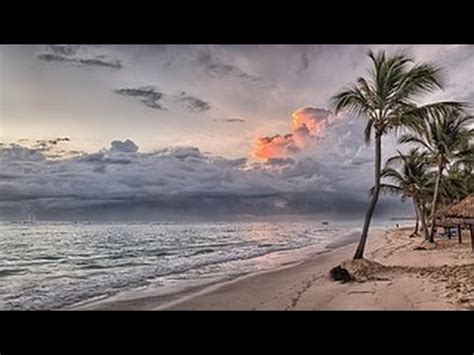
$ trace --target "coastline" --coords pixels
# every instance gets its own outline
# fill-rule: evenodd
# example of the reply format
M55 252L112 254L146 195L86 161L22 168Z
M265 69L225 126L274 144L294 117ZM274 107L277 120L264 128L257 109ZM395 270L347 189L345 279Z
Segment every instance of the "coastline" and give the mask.
M175 294L170 297L153 295L145 290L125 299L119 300L107 299L72 308L74 309L105 310L123 310L128 309L145 310L366 310L424 310L469 309L474 307L474 299L469 298L474 288L474 280L470 277L474 268L474 258L470 253L470 243L457 244L454 240L439 240L437 250L418 251L414 249L422 242L422 237L408 238L411 228L373 230L369 236L366 258L384 265L385 269L367 280L342 284L329 279L328 273L331 268L352 257L355 246L355 242L339 246L337 244L320 253L308 257L298 262L257 273L248 274L235 279L206 285Z
M164 293L160 286L150 285L135 289L124 291L114 295L108 296L101 296L89 299L64 307L60 310L160 310L185 300L207 293L224 286L252 277L278 271L296 266L308 260L330 253L339 248L355 243L358 239L358 232L351 232L339 236L336 240L329 243L321 249L319 245L312 245L298 249L275 252L278 254L283 253L290 253L286 256L279 256L282 260L273 267L268 269L241 274L237 276L231 276L210 280L206 282L199 281L191 282L175 287L169 287ZM373 230L383 230L381 226ZM317 250L313 250L316 246Z

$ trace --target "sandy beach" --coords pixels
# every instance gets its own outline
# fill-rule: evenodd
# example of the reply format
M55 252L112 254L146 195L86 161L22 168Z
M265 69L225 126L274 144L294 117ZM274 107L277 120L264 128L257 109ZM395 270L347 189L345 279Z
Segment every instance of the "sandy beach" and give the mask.
M105 300L85 305L74 309L105 310L136 309L145 310L435 310L470 309L474 307L474 257L471 253L469 239L466 231L463 237L464 243L459 244L457 239L438 239L436 250L414 250L422 241L421 237L410 238L411 227L403 229L375 231L371 233L365 258L374 263L375 267L370 267L365 274L353 282L343 283L332 281L329 277L329 269L351 258L355 247L354 243L342 246L292 265L282 267L272 271L242 277L235 280L216 284L203 289L189 290L174 301L168 303L166 297L143 292L122 300Z

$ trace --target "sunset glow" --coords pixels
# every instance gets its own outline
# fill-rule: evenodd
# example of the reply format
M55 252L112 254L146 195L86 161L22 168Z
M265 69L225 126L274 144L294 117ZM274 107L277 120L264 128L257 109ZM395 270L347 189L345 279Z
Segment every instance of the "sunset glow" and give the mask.
M310 107L305 107L297 110L293 112L290 127L291 133L283 135L280 134L269 137L258 137L255 141L252 153L254 157L265 159L284 158L303 150L314 142L315 138L319 138L324 136L327 126L328 119L330 112L326 110Z

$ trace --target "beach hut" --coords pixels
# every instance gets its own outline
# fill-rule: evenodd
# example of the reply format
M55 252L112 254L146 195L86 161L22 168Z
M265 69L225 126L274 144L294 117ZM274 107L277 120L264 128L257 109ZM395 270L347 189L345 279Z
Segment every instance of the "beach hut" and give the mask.
M445 211L444 217L444 223L451 225L456 225L458 230L458 234L461 242L461 230L463 226L470 228L471 246L473 253L474 251L474 194L457 203L452 205Z

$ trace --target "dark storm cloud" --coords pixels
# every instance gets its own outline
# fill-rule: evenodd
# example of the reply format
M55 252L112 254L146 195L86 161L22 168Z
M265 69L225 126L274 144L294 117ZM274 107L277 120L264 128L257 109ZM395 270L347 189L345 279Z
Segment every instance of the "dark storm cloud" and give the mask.
M228 159L203 153L196 147L172 147L149 153L140 153L137 145L129 139L113 141L108 149L55 160L49 159L48 152L13 144L0 147L0 164L4 167L0 181L0 211L10 216L14 208L34 210L37 215L58 216L69 213L97 218L104 208L113 215L131 213L137 209L149 213L186 213L199 215L228 214L316 213L323 212L354 214L365 205L370 182L365 177L366 167L358 164L368 162L366 152L360 148L363 141L359 134L353 135L350 128L357 121L344 118L331 123L328 140L321 141L317 151L309 151L307 156L282 159L270 159L264 163L255 163L249 166L246 158Z
M160 91L156 88L152 86L142 86L144 87L132 88L123 88L114 90L114 93L123 96L133 97L150 108L165 111L167 111L167 108L163 107L160 101L164 98L164 93Z
M89 50L87 50L87 46L55 45L49 45L45 50L45 51L36 55L37 59L49 62L58 62L69 63L81 66L91 66L106 67L118 69L122 68L122 63L118 60L109 58L102 54L91 55Z
M329 169L325 162L310 157L279 159L271 159L264 163L256 163L249 166L246 158L230 159L204 154L196 147L172 147L149 153L140 153L137 144L128 139L121 141L112 141L109 149L51 161L42 151L13 144L0 147L0 164L3 168L0 177L0 213L11 216L16 211L32 211L41 218L62 217L86 218L129 217L140 211L142 217L164 214L214 215L247 214L264 215L278 213L300 214L308 213L358 214L366 207L368 186L361 188L361 181L356 181L357 174L353 171L347 172L344 179L344 169ZM389 208L393 201L386 201L381 204Z
M77 205L85 206L89 200L94 204L100 201L121 200L125 204L132 202L161 201L166 195L177 201L185 201L192 197L195 201L218 196L228 204L241 195L247 198L259 199L263 196L297 193L299 191L323 191L330 190L329 183L320 170L314 168L314 162L301 163L278 170L272 170L262 165L250 167L246 166L247 158L233 159L205 155L193 147L180 147L170 148L150 153L138 153L138 147L130 140L112 142L110 149L59 160L50 160L41 151L15 145L0 148L0 164L4 167L0 181L0 197L4 203L38 201L34 208L47 209L53 203L68 209ZM43 199L49 199L47 203Z
M202 112L207 111L211 109L211 106L209 102L188 94L187 95L185 91L183 91L176 97L179 102L185 105L187 109L191 112Z

